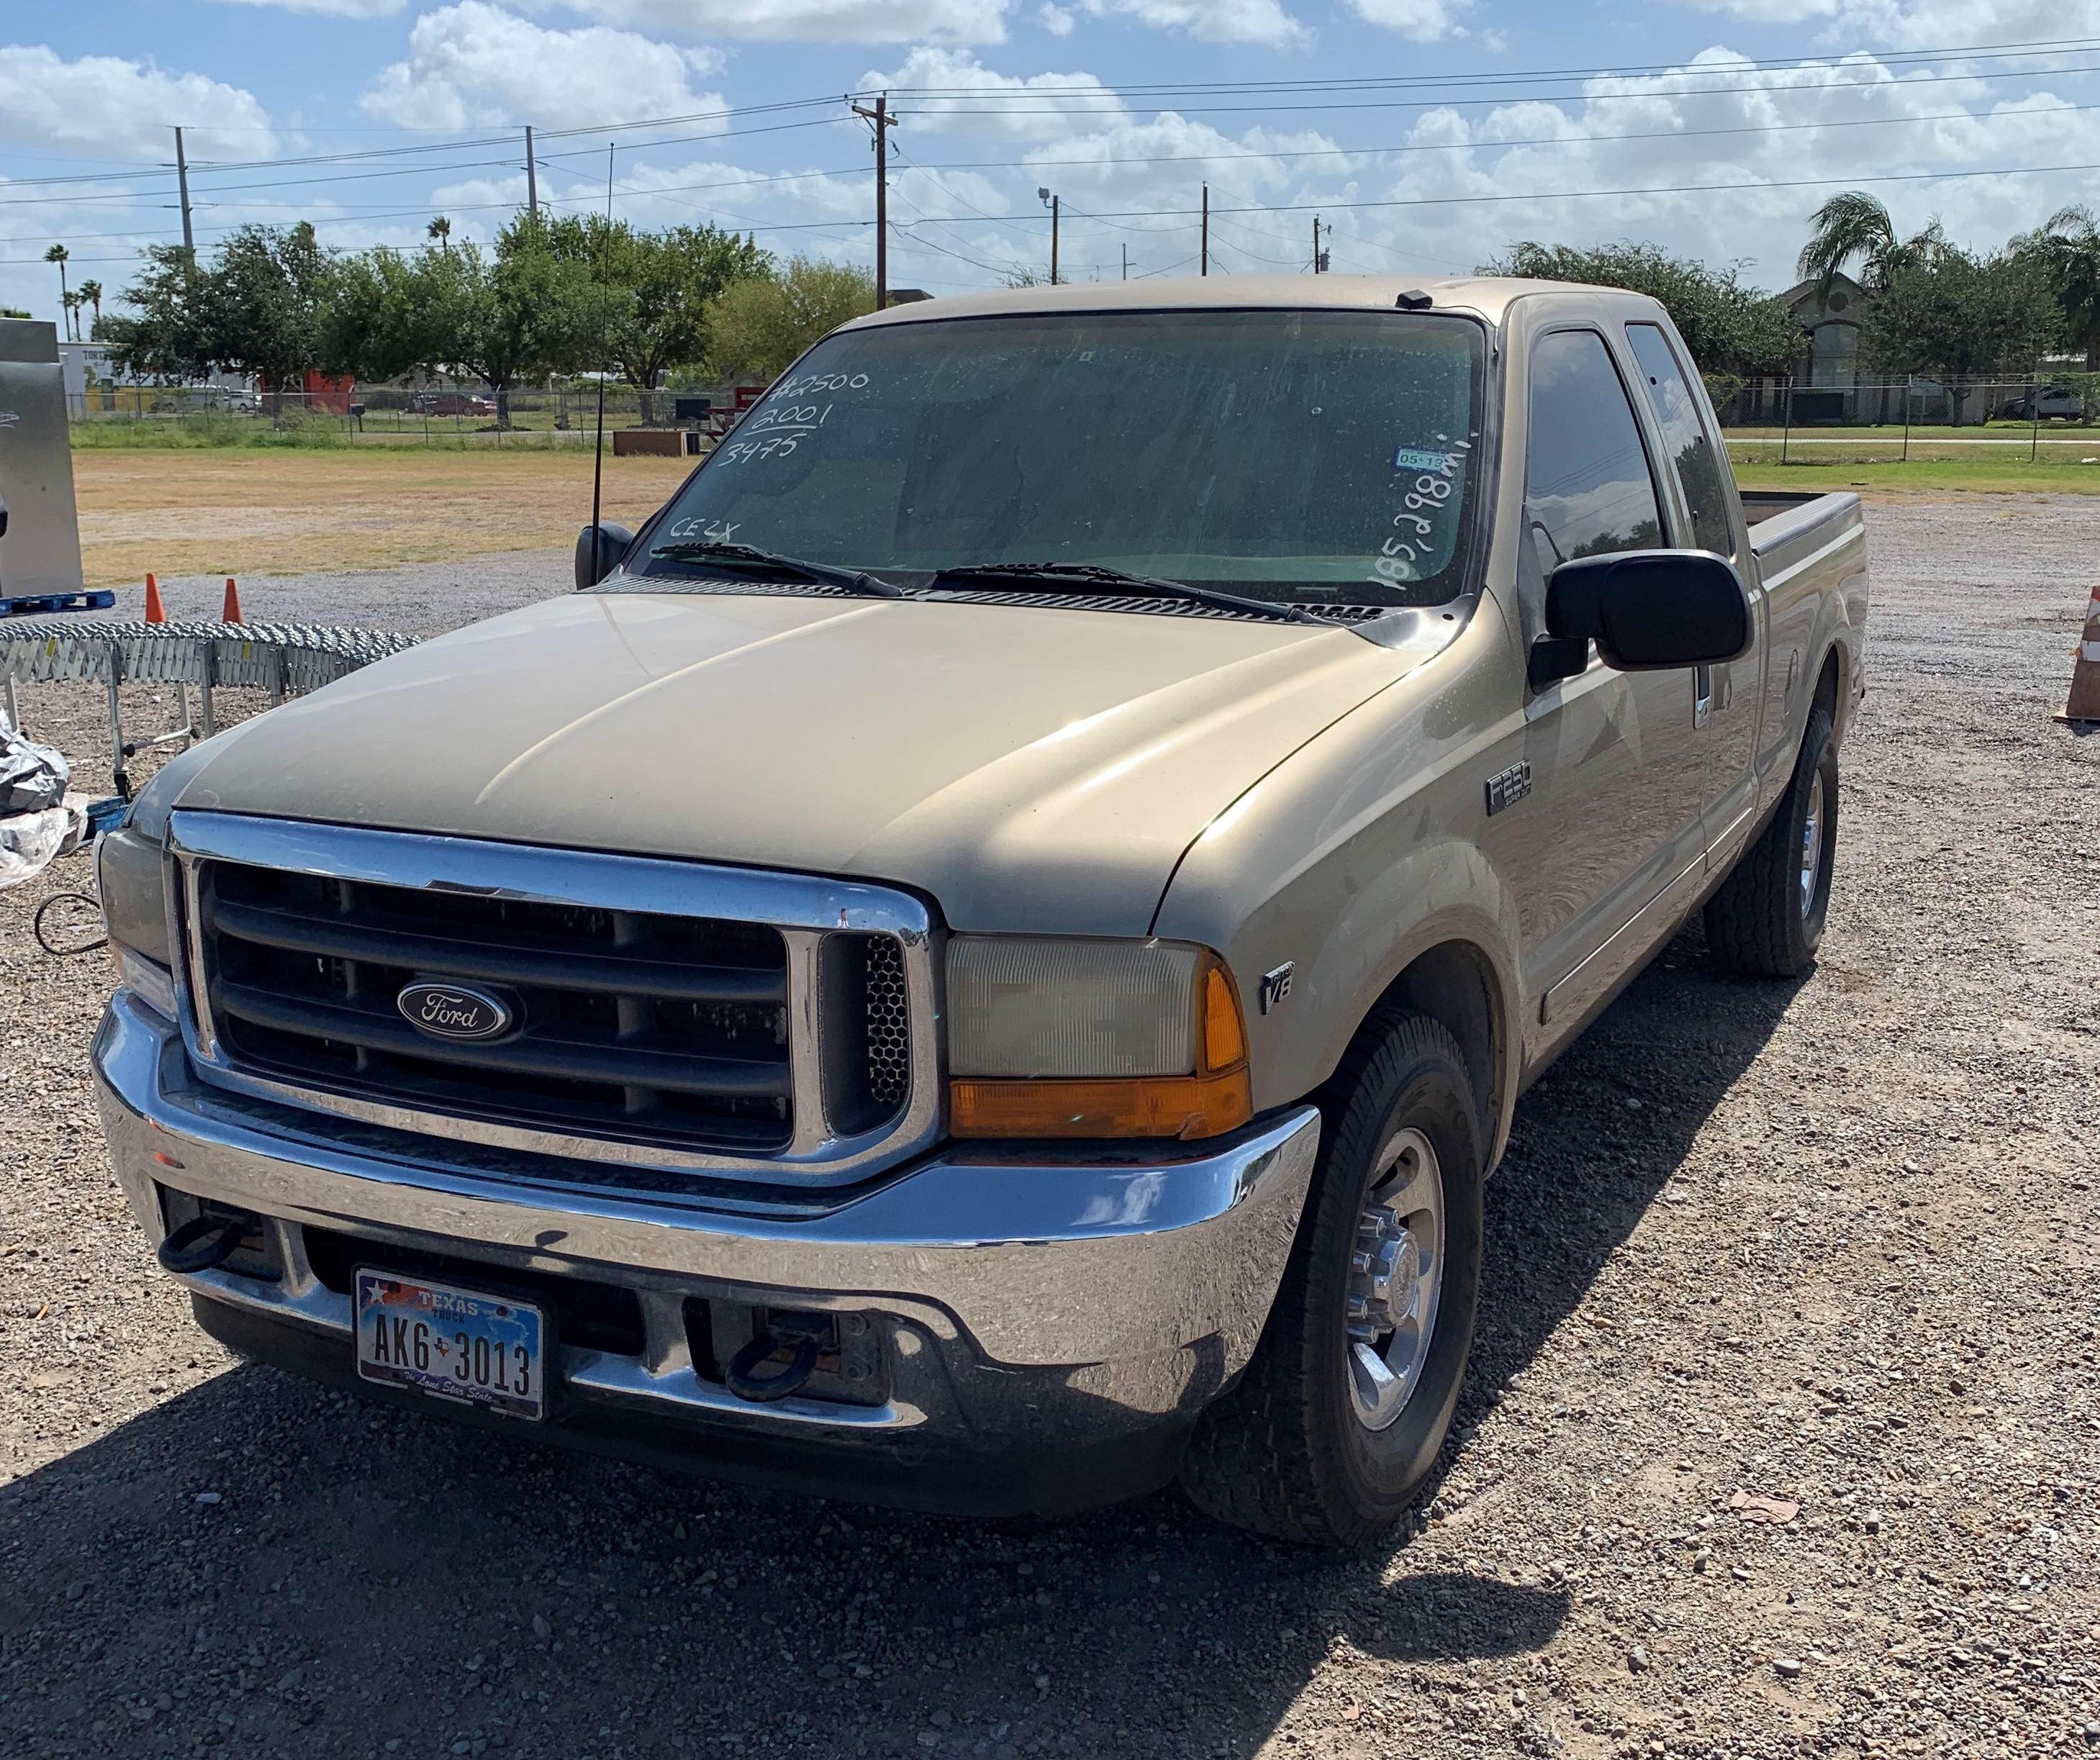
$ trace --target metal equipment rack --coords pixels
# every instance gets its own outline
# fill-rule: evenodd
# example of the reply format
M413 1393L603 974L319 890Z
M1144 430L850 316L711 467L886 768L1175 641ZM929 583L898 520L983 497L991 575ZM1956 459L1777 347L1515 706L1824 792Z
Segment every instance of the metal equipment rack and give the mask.
M9 721L20 728L17 682L101 682L107 690L113 787L128 798L127 758L152 746L210 738L215 731L213 692L217 686L267 690L272 707L414 645L417 638L399 633L338 627L195 622L155 624L68 618L12 620L0 624L0 685ZM126 682L172 684L177 687L179 726L168 733L129 744L125 741L118 687ZM191 717L189 689L198 687L196 715Z

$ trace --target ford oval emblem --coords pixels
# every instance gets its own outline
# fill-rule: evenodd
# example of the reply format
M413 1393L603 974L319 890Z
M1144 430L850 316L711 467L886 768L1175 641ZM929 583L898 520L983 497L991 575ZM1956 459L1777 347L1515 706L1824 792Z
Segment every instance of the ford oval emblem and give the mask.
M398 993L397 1007L403 1016L423 1033L435 1038L460 1041L483 1041L497 1038L510 1030L516 1021L514 1009L493 994L470 986L430 981L412 982Z

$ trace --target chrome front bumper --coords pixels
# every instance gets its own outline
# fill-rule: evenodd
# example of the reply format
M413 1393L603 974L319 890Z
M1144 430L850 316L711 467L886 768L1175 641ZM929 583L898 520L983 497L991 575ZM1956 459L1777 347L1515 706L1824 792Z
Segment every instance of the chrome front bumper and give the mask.
M827 1480L794 1462L854 1447L887 1451L849 1469L832 1489L932 1506L1041 1507L1043 1498L951 1497L924 1470L948 1458L974 1480L991 1459L1028 1461L1027 1480L1048 1484L1061 1445L1086 1452L1154 1432L1176 1439L1252 1356L1282 1277L1317 1153L1319 1115L1303 1107L1215 1144L1108 1157L952 1146L848 1197L802 1193L763 1206L733 1189L641 1190L601 1184L604 1171L499 1154L277 1106L196 1083L175 1027L127 992L117 994L95 1041L98 1093L117 1177L151 1240L167 1233L166 1193L240 1206L267 1219L282 1273L273 1282L215 1270L183 1278L200 1300L245 1316L255 1336L333 1339L350 1368L350 1301L315 1279L301 1244L305 1228L320 1227L373 1243L479 1260L492 1268L615 1282L638 1293L648 1343L637 1357L564 1347L559 1363L575 1427L588 1433L596 1420L660 1420L696 1466L775 1439L794 1457L743 1476ZM755 1405L696 1374L678 1314L691 1296L879 1316L890 1357L889 1401L867 1408L796 1399Z

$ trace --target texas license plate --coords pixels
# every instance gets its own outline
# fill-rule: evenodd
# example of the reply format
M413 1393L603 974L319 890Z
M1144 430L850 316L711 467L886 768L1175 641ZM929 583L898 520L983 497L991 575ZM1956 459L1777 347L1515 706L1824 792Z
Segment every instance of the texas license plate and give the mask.
M545 1329L540 1308L505 1298L360 1267L355 1273L355 1364L361 1378L420 1391L533 1421L545 1417Z

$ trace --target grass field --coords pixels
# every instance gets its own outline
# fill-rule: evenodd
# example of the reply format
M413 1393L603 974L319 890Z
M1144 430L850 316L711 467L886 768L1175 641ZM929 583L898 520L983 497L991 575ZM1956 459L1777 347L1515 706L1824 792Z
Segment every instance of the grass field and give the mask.
M148 569L165 575L293 573L316 569L381 567L567 543L590 516L592 463L589 450L480 451L368 449L95 450L77 452L73 460L86 580L90 587L136 583ZM667 498L689 468L683 460L607 457L604 477L606 517L633 526Z
M1883 457L1793 457L1781 465L1776 447L1745 447L1731 442L1730 450L1738 481L1743 487L1803 491L1851 488L1874 496L1946 498L1965 493L2038 493L2100 494L2100 465L2083 463L2076 452L2053 457L2048 452L2032 462L2024 455L1980 448L1920 458L1915 448L1908 462Z

